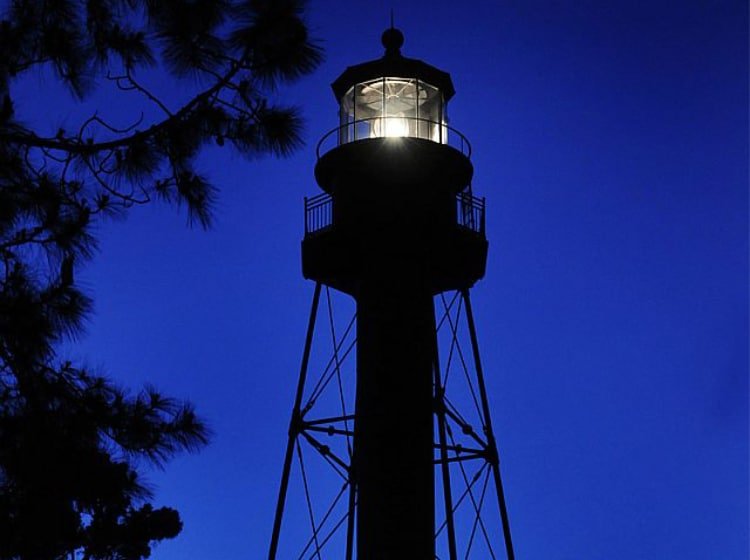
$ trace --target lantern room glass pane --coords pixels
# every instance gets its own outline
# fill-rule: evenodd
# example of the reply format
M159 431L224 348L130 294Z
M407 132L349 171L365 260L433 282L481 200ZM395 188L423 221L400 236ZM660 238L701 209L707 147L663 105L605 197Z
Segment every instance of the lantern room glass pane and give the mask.
M419 88L419 106L418 137L429 139L436 142L444 143L448 140L443 129L446 121L445 108L442 98L441 92L436 87L420 81Z
M340 142L345 143L361 139L383 137L416 137L444 143L446 138L443 133L444 117L445 113L441 93L438 88L414 78L385 77L357 84L346 93L341 100L340 123L341 127Z
M354 88L351 88L342 98L340 104L340 116L339 143L341 144L350 142L354 140Z

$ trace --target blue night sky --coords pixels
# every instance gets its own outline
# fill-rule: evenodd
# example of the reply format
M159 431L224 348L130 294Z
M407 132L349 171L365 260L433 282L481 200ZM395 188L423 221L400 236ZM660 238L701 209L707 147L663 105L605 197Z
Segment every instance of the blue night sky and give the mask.
M396 24L407 36L403 51L451 73L457 92L450 106L451 123L473 143L474 193L487 198L490 253L486 276L472 293L517 558L527 560L746 560L748 553L748 10L746 1L577 1L461 2L394 1ZM69 352L133 389L149 382L170 395L192 400L215 432L213 443L197 456L181 456L151 477L159 503L179 508L186 526L180 537L155 549L155 560L195 558L262 558L266 554L313 285L301 277L299 245L303 232L303 197L318 193L313 176L316 140L337 124L336 104L329 85L346 66L381 56L380 35L389 20L389 2L311 1L309 23L326 50L326 63L315 73L277 95L304 108L307 146L289 159L248 161L218 148L205 152L204 168L221 190L214 229L208 232L185 227L185 215L160 205L135 209L126 220L100 226L101 251L80 278L95 299L97 309L85 338ZM47 102L38 116L51 130L87 111ZM102 112L127 122L127 104L115 109L110 102ZM158 87L179 99L180 85L156 83ZM49 87L42 76L25 87Z

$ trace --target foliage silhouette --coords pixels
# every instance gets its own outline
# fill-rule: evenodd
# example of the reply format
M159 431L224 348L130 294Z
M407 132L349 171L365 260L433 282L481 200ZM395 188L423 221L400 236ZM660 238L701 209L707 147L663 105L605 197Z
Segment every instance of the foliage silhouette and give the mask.
M321 49L308 37L303 0L11 0L0 20L0 559L57 559L76 555L86 559L137 559L149 557L152 543L176 536L183 526L175 509L154 507L142 473L144 464L163 466L176 452L197 450L208 442L208 431L189 403L177 402L148 387L132 395L105 378L57 358L57 345L80 334L92 302L75 284L75 269L97 250L92 228L97 221L158 199L186 208L189 221L209 228L217 190L195 165L204 146L228 144L247 157L268 153L284 157L301 143L301 121L296 109L269 103L268 92L313 70L321 62ZM82 100L101 83L113 85L122 96L138 97L149 107L126 128L116 127L96 111L73 131L62 128L49 135L28 126L15 116L18 103L12 88L27 72L49 67L77 100ZM142 76L166 74L191 95L175 108L148 89Z

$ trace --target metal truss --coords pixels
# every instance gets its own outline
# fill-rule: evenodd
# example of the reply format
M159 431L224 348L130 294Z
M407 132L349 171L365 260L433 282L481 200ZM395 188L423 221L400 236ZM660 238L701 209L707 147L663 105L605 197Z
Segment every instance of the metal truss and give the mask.
M500 472L500 461L493 429L470 296L468 290L461 290L448 297L443 293L436 297L436 353L434 363L434 385L435 409L438 437L435 445L437 453L436 463L441 468L444 508L444 521L437 527L436 540L445 532L446 557L452 560L460 558L497 558L496 549L499 537L487 518L495 516L483 513L489 493L494 494L497 504L506 559L515 560L509 522ZM467 355L462 344L468 338L471 353ZM457 526L461 526L463 539L457 538ZM454 502L453 490L459 490Z
M334 308L332 290L318 282L314 292L296 395L293 407L268 560L321 560L325 558L353 560L355 547L356 485L352 465L355 414L353 403L356 362L356 312L349 313L350 319L342 324ZM435 299L434 405L435 423L435 464L439 474L442 503L436 514L436 559L449 560L499 558L495 549L504 549L504 558L515 560L510 528L500 473L500 464L480 358L472 308L468 289L450 294L440 294ZM303 497L294 506L295 523L285 519L292 511L284 513L291 479ZM280 549L282 518L293 530L285 529L284 550ZM325 314L329 328L315 327L318 314ZM330 351L311 359L316 345L329 347ZM302 524L309 526L303 537Z

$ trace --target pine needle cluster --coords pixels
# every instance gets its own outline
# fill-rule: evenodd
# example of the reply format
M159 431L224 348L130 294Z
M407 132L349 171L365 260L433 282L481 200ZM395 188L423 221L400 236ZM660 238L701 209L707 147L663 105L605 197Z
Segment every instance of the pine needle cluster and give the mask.
M133 395L105 378L57 358L59 344L80 334L93 302L75 283L75 270L96 251L93 227L98 220L158 199L186 208L189 221L209 228L217 189L197 166L197 157L207 145L228 146L246 156L290 154L301 142L301 120L296 108L271 104L268 92L314 70L321 60L321 50L308 35L303 0L11 0L0 18L0 559L48 559L67 558L136 560L149 557L152 543L176 536L183 526L175 509L154 507L141 471L147 463L162 467L176 452L197 450L208 442L209 432L189 403L177 402L148 387ZM24 100L15 96L14 87L29 71L49 67L75 98L83 101L100 83L111 83L124 96L138 96L152 107L153 120L135 115L129 127L117 127L95 112L73 129L45 134L26 125L16 114ZM139 76L156 72L190 85L191 96L175 107L149 89Z

